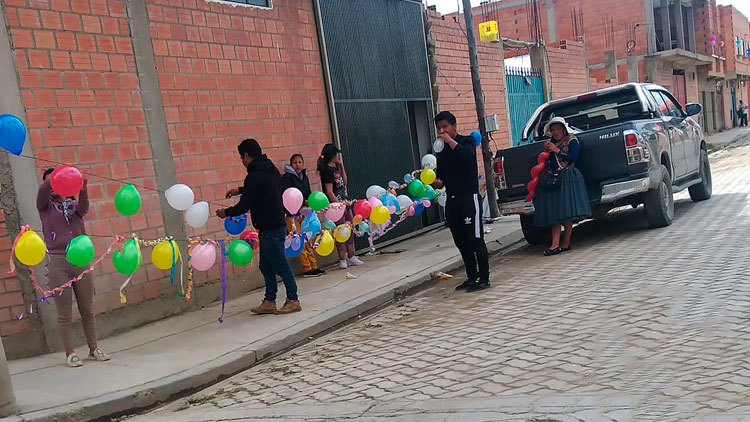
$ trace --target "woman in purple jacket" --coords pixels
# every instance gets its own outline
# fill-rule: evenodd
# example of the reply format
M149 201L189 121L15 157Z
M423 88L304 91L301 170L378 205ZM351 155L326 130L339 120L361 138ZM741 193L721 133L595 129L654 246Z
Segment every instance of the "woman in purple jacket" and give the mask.
M48 177L54 169L48 169L43 174L43 181L38 190L37 207L41 219L45 242L49 253L48 272L48 288L53 289L80 275L88 267L74 267L66 260L66 248L70 241L77 236L85 234L83 218L88 212L89 204L86 178L77 199L73 197L64 197L53 191ZM99 349L97 343L95 315L93 308L94 287L91 273L87 273L79 280L72 283L72 287L64 290L54 297L58 316L58 329L66 355L66 364L70 367L79 367L84 364L74 351L71 336L72 306L72 296L74 291L81 318L82 325L89 348L89 360L108 361L110 357Z

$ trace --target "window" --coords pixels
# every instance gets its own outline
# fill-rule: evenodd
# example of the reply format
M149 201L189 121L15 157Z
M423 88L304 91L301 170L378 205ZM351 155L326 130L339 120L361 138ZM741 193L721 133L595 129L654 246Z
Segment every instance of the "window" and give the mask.
M660 91L648 91L651 93L652 97L655 102L660 113L664 116L669 116L669 109L664 99L659 92Z
M250 5L264 7L271 7L271 0L226 0L233 3L237 3Z
M683 117L682 109L678 102L667 92L663 91L653 91L654 97L659 96L663 97L664 104L668 112L661 114L668 115L674 117Z

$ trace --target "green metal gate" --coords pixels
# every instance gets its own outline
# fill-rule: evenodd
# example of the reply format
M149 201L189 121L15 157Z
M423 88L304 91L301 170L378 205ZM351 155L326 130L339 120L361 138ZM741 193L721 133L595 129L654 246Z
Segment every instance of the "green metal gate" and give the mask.
M528 140L521 139L524 126L537 108L544 103L544 96L543 85L540 71L536 69L518 68L509 67L505 71L506 87L507 87L512 138L514 146L527 142Z

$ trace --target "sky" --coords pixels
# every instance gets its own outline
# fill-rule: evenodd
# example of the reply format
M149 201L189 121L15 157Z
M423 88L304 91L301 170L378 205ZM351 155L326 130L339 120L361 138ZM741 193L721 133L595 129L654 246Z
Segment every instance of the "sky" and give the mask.
M454 12L458 9L457 4L463 4L463 0L424 0L428 6L436 5L438 11L444 14ZM721 5L727 5L732 4L746 16L750 18L750 0L720 0L716 2ZM480 4L480 0L471 0L472 6L477 6ZM463 9L462 5L460 9Z

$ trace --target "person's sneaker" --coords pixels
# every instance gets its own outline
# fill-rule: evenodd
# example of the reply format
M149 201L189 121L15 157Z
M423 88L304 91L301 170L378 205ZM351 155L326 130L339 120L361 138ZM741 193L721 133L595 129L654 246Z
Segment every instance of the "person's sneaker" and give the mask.
M257 314L275 314L277 310L276 307L276 303L268 300L263 300L263 302L258 306L254 308L251 308L250 312Z
M77 353L72 353L66 357L66 365L69 367L79 367L83 366L83 362L81 360L76 354Z
M346 259L348 266L359 266L364 265L364 262L359 259L355 256L350 258Z
M317 269L313 269L315 270L310 270L303 273L303 277L305 278L309 278L318 277L322 275Z
M89 360L102 361L109 361L110 357L105 353L98 348L95 351L90 353L88 357Z
M325 275L326 273L326 271L320 269L316 269L313 271L316 271L319 277L320 276Z
M484 280L478 279L466 286L466 292L474 292L482 290L487 288L491 285L490 284L489 280Z
M299 300L287 300L281 308L276 311L276 314L287 314L301 311L302 309Z
M347 269L348 267L348 265L347 260L340 260L339 263L339 268L342 269Z
M470 283L471 285L472 281L468 279L464 281L464 282L457 286L455 288L456 291L465 290Z

